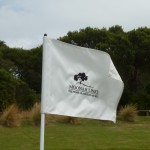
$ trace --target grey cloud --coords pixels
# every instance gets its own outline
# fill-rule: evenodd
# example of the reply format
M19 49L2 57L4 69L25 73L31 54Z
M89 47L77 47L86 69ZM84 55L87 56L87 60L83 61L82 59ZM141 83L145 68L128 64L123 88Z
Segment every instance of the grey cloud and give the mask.
M150 27L150 21L149 23L150 14L150 10L149 8L150 4L149 0L116 0L54 0L12 0L14 1L6 0L1 0L0 3L0 40L4 40L9 46L14 47L20 47L29 48L37 46L42 43L42 37L45 32L52 38L57 38L64 35L69 31L78 30L87 26L103 28L101 27L109 27L117 24L122 25L125 30L131 30L138 27L145 26Z

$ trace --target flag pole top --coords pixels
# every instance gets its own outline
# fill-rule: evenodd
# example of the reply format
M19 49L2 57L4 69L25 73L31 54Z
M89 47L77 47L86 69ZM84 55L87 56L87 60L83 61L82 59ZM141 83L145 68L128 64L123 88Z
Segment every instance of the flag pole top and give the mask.
M45 36L47 36L46 32L44 35Z

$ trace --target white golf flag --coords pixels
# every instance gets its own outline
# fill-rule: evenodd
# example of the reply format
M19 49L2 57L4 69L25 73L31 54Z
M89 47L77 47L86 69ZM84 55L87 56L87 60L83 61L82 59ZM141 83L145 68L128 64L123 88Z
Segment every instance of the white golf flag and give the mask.
M56 114L77 117L91 118L105 120L112 120L114 123L116 120L116 111L119 100L122 94L123 89L124 85L118 73L113 64L109 55L103 51L86 48L81 47L69 44L56 40L50 40L45 35L43 46L43 59L42 82L42 104L41 113Z

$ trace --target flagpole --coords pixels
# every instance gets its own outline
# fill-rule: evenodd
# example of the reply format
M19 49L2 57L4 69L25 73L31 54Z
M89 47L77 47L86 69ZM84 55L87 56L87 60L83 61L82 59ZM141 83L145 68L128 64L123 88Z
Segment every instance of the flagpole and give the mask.
M43 110L43 99L44 101L43 94L43 89L44 91L43 86L44 82L43 81L43 71L44 73L43 69L44 70L43 68L44 64L43 66L44 60L44 54L45 42L45 38L47 35L48 34L44 34L43 43L43 54L42 69L42 91L41 96L42 94L41 98L41 121L40 136L40 150L44 150L44 140L45 126L45 113L42 112Z
M40 139L40 150L44 150L44 140L45 126L45 114L43 113L41 113L41 126Z

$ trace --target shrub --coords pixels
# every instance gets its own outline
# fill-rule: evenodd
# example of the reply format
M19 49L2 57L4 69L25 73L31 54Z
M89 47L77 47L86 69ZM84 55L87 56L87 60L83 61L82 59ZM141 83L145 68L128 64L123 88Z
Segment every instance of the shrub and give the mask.
M4 126L9 127L19 127L21 122L20 119L20 117L18 111L18 107L14 104L10 106L4 110L0 119L0 123Z
M119 119L123 121L133 122L136 121L137 116L138 114L137 109L137 105L133 104L128 104L130 105L127 105L123 107L122 106L119 112Z
M17 82L16 91L16 102L18 106L21 110L28 110L32 108L34 105L36 101L37 103L37 96L35 91L31 89L30 88L27 83L24 82L20 80Z
M41 104L39 103L35 103L31 111L31 119L34 125L39 126L40 125L41 117L40 112Z

